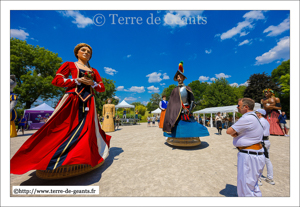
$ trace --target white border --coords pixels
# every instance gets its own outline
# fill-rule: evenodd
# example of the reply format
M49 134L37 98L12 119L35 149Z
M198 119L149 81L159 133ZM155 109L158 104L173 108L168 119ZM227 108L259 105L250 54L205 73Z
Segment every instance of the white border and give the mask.
M243 2L239 1L214 1L208 2L204 1L174 2L169 1L139 2L135 1L129 2L122 1L116 2L98 2L94 1L88 2L53 1L41 2L33 1L29 2L23 1L15 2L1 1L1 104L1 205L10 206L30 205L28 206L55 205L82 206L93 205L97 206L101 205L112 206L120 205L125 206L147 206L151 205L186 206L197 206L201 205L212 206L220 205L235 206L247 205L256 206L268 205L269 206L290 206L299 204L299 81L299 1L247 1ZM9 108L8 98L9 90L9 83L8 78L10 65L9 60L10 18L10 10L46 10L52 10L153 10L290 10L291 28L290 40L291 46L291 88L292 92L291 111L291 143L291 151L290 158L291 162L290 169L291 191L290 198L285 198L277 197L253 199L254 198L235 198L201 197L180 198L174 197L140 197L136 198L128 197L113 197L109 198L103 197L91 197L85 198L63 197L51 198L37 197L33 198L29 197L10 197L10 183L8 151L10 143L8 131L9 125L7 118L9 115L9 111L4 109Z

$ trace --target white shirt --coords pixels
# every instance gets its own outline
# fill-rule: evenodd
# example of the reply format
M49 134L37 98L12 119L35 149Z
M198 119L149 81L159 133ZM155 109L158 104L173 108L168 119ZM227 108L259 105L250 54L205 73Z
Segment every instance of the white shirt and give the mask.
M263 129L263 135L265 136L269 136L270 134L270 125L268 121L264 118L262 118L264 117L260 118L260 121L263 126L264 131Z
M159 103L159 107L161 110L164 109L166 108L162 108L162 101L164 101L165 104L167 102L164 100L160 101Z
M255 113L253 111L246 113L235 123L235 124L231 126L238 134L238 136L233 138L233 145L236 147L250 146L254 144L259 143L262 141L263 135L263 129L259 122L257 117ZM249 114L254 114L252 115Z

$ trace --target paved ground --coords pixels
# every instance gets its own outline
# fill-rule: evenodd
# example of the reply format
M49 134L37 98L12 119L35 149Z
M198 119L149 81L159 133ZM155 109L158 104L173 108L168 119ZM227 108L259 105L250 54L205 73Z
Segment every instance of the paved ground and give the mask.
M110 154L103 165L99 168L89 173L76 177L60 180L53 181L41 180L36 175L34 170L22 175L11 175L11 186L42 185L74 185L99 186L99 196L107 197L148 196L146 197L157 196L170 197L175 196L194 197L233 197L237 196L236 184L237 170L236 166L237 162L237 150L232 144L232 138L225 134L225 130L222 131L222 135L216 135L216 128L208 128L211 136L201 138L202 143L200 146L192 148L181 148L169 146L162 135L162 130L157 127L147 127L146 122L140 125L121 127L119 131L107 133L112 136ZM271 136L270 158L274 168L274 175L275 185L271 185L263 181L263 186L261 186L262 195L265 197L290 197L290 141L289 137L277 136ZM25 136L19 136L11 139L11 158L19 148L35 131L27 131ZM266 168L263 174L266 177Z

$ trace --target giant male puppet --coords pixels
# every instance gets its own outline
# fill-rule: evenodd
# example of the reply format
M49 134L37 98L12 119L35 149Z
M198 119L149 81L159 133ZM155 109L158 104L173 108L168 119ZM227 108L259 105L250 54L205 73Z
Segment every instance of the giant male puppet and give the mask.
M188 147L196 146L201 144L199 136L209 136L209 133L206 127L200 124L196 121L192 115L192 111L195 106L194 101L194 96L192 91L190 87L185 85L183 82L186 78L184 75L183 62L180 62L179 67L174 77L174 81L178 81L178 86L174 88L170 96L168 106L165 117L164 122L163 129L166 140L170 145Z

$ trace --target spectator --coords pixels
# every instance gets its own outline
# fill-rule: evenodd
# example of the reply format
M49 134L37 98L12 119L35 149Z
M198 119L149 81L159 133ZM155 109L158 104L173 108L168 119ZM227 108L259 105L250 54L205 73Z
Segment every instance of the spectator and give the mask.
M286 122L287 117L286 116L285 112L283 110L282 112L279 116L278 118L280 126L284 134L284 136L290 136L288 135L289 129L289 128Z
M20 129L22 129L22 133L24 136L24 130L26 123L26 119L25 116L24 118L22 114L20 119L19 120L18 129L17 133Z
M147 118L148 125L146 126L149 127L150 125L150 123L151 119L149 115Z
M233 125L227 129L227 133L233 137L233 145L238 148L237 173L237 192L239 197L260 197L262 196L261 192L259 188L258 181L262 174L265 162L264 150L261 143L263 138L263 128L258 118L253 110L255 103L253 99L247 98L239 99L237 107L239 112L244 115Z
M120 118L118 114L115 119L115 126L116 130L115 128L116 131L119 127L120 123Z
M267 169L267 178L264 180L268 183L272 185L275 185L275 183L273 179L273 166L269 158L270 140L269 142L270 129L270 125L268 121L262 116L264 116L266 115L266 111L263 109L259 109L255 112L261 123L263 127L263 139L262 143L264 148L265 160L266 165ZM262 186L261 178L260 176L259 180L258 185Z
M151 117L152 122L152 126L155 126L155 116L153 114L153 117Z
M218 131L218 134L221 135L222 129L222 121L223 117L221 116L220 112L218 112L216 117L215 118L215 119L217 123L216 122L216 127Z
M123 114L123 118L127 119L126 118L126 109L124 108Z
M156 118L156 121L158 122L158 126L160 122L160 114L158 114Z

